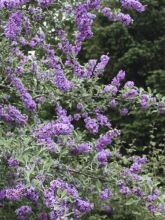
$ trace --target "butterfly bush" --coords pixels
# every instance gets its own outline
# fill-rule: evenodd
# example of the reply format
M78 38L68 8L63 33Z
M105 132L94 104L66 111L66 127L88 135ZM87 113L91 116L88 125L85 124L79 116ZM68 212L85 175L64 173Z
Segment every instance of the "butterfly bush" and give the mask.
M137 0L125 0L117 1L115 8L111 1L91 0L77 1L37 0L33 1L27 0L0 0L1 30L2 42L8 49L3 58L3 67L0 73L1 81L0 87L1 91L0 102L0 118L2 142L0 153L2 169L4 173L3 180L0 186L0 217L7 215L9 207L11 216L17 219L37 219L41 220L70 219L95 219L101 219L102 214L114 218L119 212L126 216L129 208L139 214L141 219L151 219L155 216L162 219L165 212L163 191L151 173L148 173L148 160L146 156L131 156L123 154L121 149L122 143L122 130L116 127L111 114L112 110L120 117L127 117L137 109L149 115L153 114L157 117L162 117L165 113L165 104L164 99L136 86L133 81L127 81L127 73L123 70L119 70L115 77L106 85L100 82L107 65L111 62L109 55L103 54L96 59L91 58L87 63L82 64L79 59L79 55L85 41L93 37L92 26L98 14L102 14L111 22L119 22L127 26L133 23L133 18L128 14L130 9L142 13L147 7Z

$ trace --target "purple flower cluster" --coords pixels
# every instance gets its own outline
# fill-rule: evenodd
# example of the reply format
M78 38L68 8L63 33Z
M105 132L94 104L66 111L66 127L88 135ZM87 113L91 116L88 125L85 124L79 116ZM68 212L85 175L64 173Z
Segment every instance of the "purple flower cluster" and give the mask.
M122 95L123 97L124 98L128 100L131 100L138 96L138 90L133 88L134 89L130 89L128 90Z
M28 2L30 1L28 0L1 0L0 3L0 9L6 8L9 9L18 8L27 3Z
M75 75L79 77L80 78L90 78L94 73L94 69L96 65L96 60L92 59L94 60L90 59L92 60L89 60L85 67L81 67L81 66L78 61L74 61L74 63L73 67Z
M12 157L10 157L7 161L9 167L18 167L19 163L20 162Z
M100 136L96 143L96 147L97 151L100 151L106 148L107 146L108 145L112 143L113 139L119 136L120 135L120 131L116 129L112 130L110 130L103 135Z
M69 57L73 55L77 55L81 49L81 43L77 41L75 46L69 42L68 38L67 40L67 35L65 31L63 30L59 30L58 32L59 40L60 38L60 43L58 43L58 48L64 52ZM71 60L67 60L65 64L69 66L70 66L70 62L69 61Z
M62 217L65 210L65 212L70 210L70 206L65 197L65 200L60 200L58 196L60 195L56 193L59 188L62 192L65 191L68 197L73 197L71 198L75 200L74 203L74 211L77 216L80 213L85 213L90 211L93 207L93 206L89 201L83 200L80 198L77 190L73 185L67 183L60 179L56 179L56 180L51 181L49 189L45 189L44 196L44 198L46 206L52 210L55 206L56 208L56 210L51 212L52 219L54 219L53 216L59 217Z
M104 166L108 163L108 159L111 155L110 151L108 149L104 150L104 149L100 151L96 154L96 158L99 163L100 166Z
M46 7L50 6L51 4L55 2L55 0L37 0L37 1L39 5L39 6Z
M127 187L124 181L120 180L121 181L118 181L117 185L118 185L120 193L125 196L129 196L131 193L131 189L130 191L129 187Z
M124 88L133 88L134 86L134 82L132 81L128 81L124 84Z
M81 117L81 114L77 113L73 115L73 119L76 121L79 121Z
M159 102L157 108L159 113L161 114L165 114L165 103L163 102Z
M130 189L129 188L129 187L122 185L120 188L120 193L124 195L125 196L129 196L131 193Z
M39 194L36 192L35 188L31 186L30 188L27 188L26 193L26 198L27 198L33 202L37 202L38 198L39 198Z
M140 197L140 198L144 196L144 194L140 188L138 187L133 187L132 192L134 194L138 197Z
M121 0L122 7L129 9L133 9L139 12L143 12L145 10L145 6L142 5L139 1L140 0Z
M67 111L64 109L59 105L56 107L57 119L56 121L52 121L46 124L41 126L38 128L34 130L34 133L35 139L36 137L39 142L39 143L46 144L49 150L56 150L57 146L57 145L53 140L53 136L65 135L69 135L73 132L74 128L72 124L71 123L71 117L69 116L67 116Z
M136 174L140 172L141 172L142 165L146 163L147 159L146 158L142 158L136 157L138 158L135 158L134 162L131 166L130 169L129 169L132 174Z
M25 115L21 114L21 112L15 107L11 105L5 106L0 105L0 120L2 120L9 123L14 122L18 125L23 125L27 123L28 117Z
M54 79L55 84L57 87L58 88L63 91L65 91L70 90L72 85L71 84L71 83L66 77L63 72L63 71L60 66L56 66L55 75L55 81Z
M117 75L117 76L112 79L111 83L105 86L103 90L104 93L109 93L109 91L112 95L116 95L118 91L118 87L119 88L122 81L124 80L125 76L125 71L121 70L120 70Z
M13 74L8 74L8 77L11 82L11 84L15 87L21 98L26 108L31 111L35 111L36 109L36 104L32 98L32 97L23 84L20 79Z
M19 184L14 188L7 188L5 191L5 198L8 200L14 201L19 200L25 197L26 195L26 189L24 185L20 184Z
M147 203L147 208L152 214L156 213L158 209L157 208L156 206L150 203L148 205Z
M158 189L154 189L152 193L152 194L147 196L147 200L148 202L152 202L156 200L160 195L160 191Z
M100 113L96 112L96 118L100 125L101 126L107 126L105 127L111 128L111 124L107 116L104 115Z
M116 95L118 91L117 87L113 85L109 84L110 85L106 85L103 90L104 93L111 93L112 95Z
M99 9L100 7L101 0L86 0L87 6L89 9Z
M99 152L96 154L96 158L99 163L101 166L105 166L108 162L108 159L111 155L110 151L107 149L104 148L108 147L106 146L112 143L113 139L119 136L120 134L119 130L115 129L113 129L110 130L103 135L100 136L96 143L96 150Z
M23 21L23 14L22 16L21 12L17 11L17 12L11 14L11 16L10 16L8 21L5 27L5 28L4 32L6 37L12 40L16 40L16 39L21 32L21 28Z
M66 91L71 89L72 85L72 84L66 77L60 63L58 58L55 54L54 50L51 49L49 45L45 45L44 48L46 52L47 56L47 65L52 68L54 69L54 82L58 89L60 89L62 91Z
M103 15L107 17L109 21L113 21L115 17L111 9L107 7L105 7L100 11L104 14Z
M24 220L27 219L27 216L32 213L32 208L30 206L24 205L26 206L21 206L20 208L16 209L16 212L15 210L17 217L18 215L18 219L20 220Z
M28 8L30 14L32 15L32 19L36 21L41 21L42 20L44 16L43 17L42 11L43 11L41 7L35 7L29 6L29 10Z
M145 199L145 195L146 195L142 190L141 188L134 184L136 184L141 183L142 179L141 176L137 175L141 172L142 168L142 165L146 163L147 159L144 157L137 157L133 158L134 162L131 166L130 168L125 168L122 173L121 176L122 176L122 180L118 181L118 185L120 193L126 196L128 196L132 194L132 193L136 196L140 198ZM132 189L129 189L131 188L126 185L129 183L133 184L132 185Z
M26 198L32 201L32 202L36 202L38 200L39 196L37 192L36 192L34 187L29 187L28 189L25 185L21 184L17 184L14 188L7 188L3 190L2 189L1 195L2 193L1 199L6 199L12 201L18 201L23 199Z
M85 106L81 103L78 103L76 107L78 110L82 110L84 107Z
M77 189L72 185L67 183L60 179L57 179L50 182L50 188L54 193L59 189L63 190L61 191L66 191L67 195L70 196L77 197L79 196L78 193Z
M100 199L103 200L107 200L111 198L113 194L109 188L106 188L102 191L101 192L99 196Z
M118 103L115 99L112 99L109 104L109 106L113 109L115 109L117 107Z
M125 14L121 12L120 12L116 15L114 14L110 8L106 7L101 10L104 16L105 16L109 19L107 20L114 21L119 21L125 25L126 26L131 25L129 24L133 23L133 19L131 18L129 14Z
M37 34L37 35L32 38L29 43L28 43L31 48L34 48L40 45L43 41L44 40L40 37L41 36Z
M91 145L86 143L81 143L83 144L80 144L75 147L73 147L72 152L75 154L81 154L88 153L92 150Z
M99 126L96 119L93 119L89 117L88 117L84 119L86 129L92 134L94 134L98 133L99 129Z
M81 213L86 213L90 212L93 208L93 204L92 204L88 201L83 200L78 198L75 203L75 209Z
M138 182L142 180L141 176L139 174L141 173L142 169L142 165L146 163L146 159L145 157L139 158L141 157L138 157L134 159L134 163L129 167L131 168L124 168L123 172L122 173L123 178L124 178L129 181L134 182Z
M93 36L93 34L91 28L93 21L95 17L95 15L88 12L88 5L86 3L83 3L79 4L76 8L75 12L76 22L77 28L79 32L77 36L77 40L80 42L84 41L84 40L89 38Z
M106 55L102 55L100 58L100 62L96 65L95 69L94 74L98 76L99 75L103 73L105 68L107 65L110 59L110 57Z
M121 12L117 14L116 19L116 20L121 22L122 23L126 26L127 26L133 23L133 20L129 14L125 14Z
M5 199L6 194L6 190L2 189L2 191L0 188L0 201Z
M142 109L146 109L149 108L150 103L150 99L149 95L144 95L146 94L142 95L141 94L140 100L140 104L142 108Z

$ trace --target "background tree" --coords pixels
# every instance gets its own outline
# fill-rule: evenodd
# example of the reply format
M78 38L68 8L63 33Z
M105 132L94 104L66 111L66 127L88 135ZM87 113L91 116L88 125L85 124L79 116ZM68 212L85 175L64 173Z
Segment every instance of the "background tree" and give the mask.
M80 57L83 60L87 60L92 56L96 58L104 52L110 54L111 61L105 75L105 80L108 81L113 78L114 74L120 69L124 69L127 73L127 79L135 81L138 86L149 86L153 89L157 89L158 92L165 94L165 88L163 88L163 83L165 80L165 59L164 61L165 53L165 0L150 0L143 0L142 3L147 6L145 12L139 15L140 14L134 11L130 13L134 19L133 25L126 27L119 23L110 23L107 18L102 15L98 16L97 20L93 28L94 33L94 37L84 43L83 50Z

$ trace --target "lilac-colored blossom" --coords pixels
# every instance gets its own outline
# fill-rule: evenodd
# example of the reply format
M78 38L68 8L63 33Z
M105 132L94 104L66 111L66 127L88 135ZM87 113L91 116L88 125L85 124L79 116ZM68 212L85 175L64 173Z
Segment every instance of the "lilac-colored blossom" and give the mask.
M16 201L21 199L25 197L26 195L26 190L24 185L20 184L19 184L14 188L7 188L6 191L6 199L13 201Z
M24 205L26 206L22 206L19 208L15 210L17 211L15 211L17 216L19 217L17 218L21 220L26 219L27 216L32 213L32 208L30 206Z
M23 14L22 16L21 12L17 11L19 12L16 12L12 14L11 15L9 18L9 19L5 27L5 36L10 39L12 40L16 40L16 39L20 33L21 32L21 28L23 21Z
M27 123L28 117L25 115L21 114L21 112L17 109L16 108L16 107L11 105L5 106L0 105L0 120L2 120L9 123L14 122L18 125L23 125Z
M107 17L109 21L113 21L115 17L111 9L107 7L105 7L100 11L104 14L103 15Z
M7 162L10 168L11 167L17 167L19 164L18 160L14 159L16 158L10 157Z
M130 189L126 186L124 186L124 185L120 187L120 193L126 196L129 196L131 193Z
M6 190L4 189L0 189L0 200L1 200L5 199L6 195Z
M81 119L81 115L78 113L77 113L73 115L73 119L76 121L79 121Z
M25 87L23 83L22 83L20 79L13 74L9 73L8 75L7 73L9 80L10 80L12 85L15 87L21 98L23 102L27 109L31 111L35 111L36 109L36 104L32 98L32 97Z
M93 208L93 204L92 204L88 201L83 200L81 199L77 199L75 203L75 209L82 213L86 213L90 212Z
M96 147L97 151L101 151L103 149L108 145L112 143L113 139L119 136L120 134L119 130L115 129L114 130L110 130L103 135L100 136L96 143Z
M144 195L144 194L141 189L137 187L133 187L132 192L138 197L143 197Z
M100 62L96 65L95 69L94 74L98 76L98 75L102 74L110 59L110 57L106 55L102 55L100 58Z
M154 205L150 203L148 204L147 205L147 209L153 214L157 212L157 207Z
M85 125L85 126L90 133L94 134L98 133L99 127L99 126L96 119L93 119L89 117L88 117L84 119Z
M37 201L39 197L38 191L37 193L34 187L29 187L31 188L27 188L26 192L27 190L26 196L28 199L34 202L38 202Z
M89 153L92 149L90 144L86 143L81 143L83 144L80 144L73 148L72 151L74 154L80 154Z
M121 22L126 26L127 26L133 23L133 19L131 18L129 14L125 14L121 12L119 12L115 18L116 20Z
M105 166L108 162L108 158L112 155L111 154L109 150L103 150L99 151L96 155L96 158L99 163L101 166Z
M106 85L103 90L104 93L111 93L112 95L116 95L118 91L118 88L114 85L108 84L110 85Z
M141 4L139 0L121 0L122 7L129 9L133 9L139 12L143 12L145 10L145 6Z
M106 188L102 191L101 192L99 196L100 199L103 200L107 200L111 198L113 194L110 189Z
M37 1L39 5L39 6L46 7L50 6L51 4L55 2L55 0L37 0Z
M5 9L5 8L9 9L18 8L25 4L29 2L31 0L1 0L0 3L0 9Z

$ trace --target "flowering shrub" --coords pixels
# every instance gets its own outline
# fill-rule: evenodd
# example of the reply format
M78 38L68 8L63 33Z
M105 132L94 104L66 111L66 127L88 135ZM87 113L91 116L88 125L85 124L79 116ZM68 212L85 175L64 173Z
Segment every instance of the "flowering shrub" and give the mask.
M1 136L0 143L1 168L0 203L0 215L8 219L37 219L41 220L52 219L105 219L108 215L115 219L145 219L162 219L165 212L163 189L152 173L148 173L148 160L146 156L136 156L122 155L121 149L122 143L122 131L113 126L113 119L109 113L112 109L121 117L127 117L137 109L148 114L153 114L158 117L162 117L165 113L165 103L163 97L155 96L141 88L137 88L132 81L126 81L126 72L120 69L109 85L103 85L100 79L110 59L109 55L103 55L97 60L91 59L85 64L80 64L78 57L84 41L93 36L92 25L97 14L101 13L113 22L121 22L125 25L130 25L133 21L129 14L125 14L122 10L133 9L139 12L143 12L146 6L142 5L138 0L119 0L119 8L110 8L105 1L96 0L76 1L39 0L35 1L25 0L0 0L1 29L1 50L1 68L0 72L1 82L0 87L1 91L0 100L0 132Z

